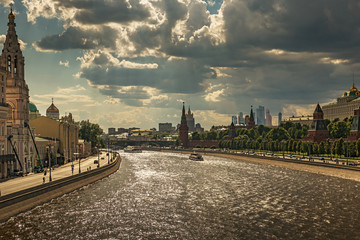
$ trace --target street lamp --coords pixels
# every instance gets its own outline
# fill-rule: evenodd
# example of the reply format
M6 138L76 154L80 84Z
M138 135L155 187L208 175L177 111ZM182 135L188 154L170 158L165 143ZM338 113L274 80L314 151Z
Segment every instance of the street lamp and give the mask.
M99 145L97 149L98 151L98 163L97 167L99 168L100 167L100 163L99 150L100 152Z
M81 173L81 169L80 164L81 160L80 162L80 157L79 159L79 175ZM80 153L74 153L75 157L75 161L76 161L79 154Z
M50 154L51 146L50 145L46 147L46 148L48 152L49 167L49 182L53 181L52 180L51 171L51 163Z

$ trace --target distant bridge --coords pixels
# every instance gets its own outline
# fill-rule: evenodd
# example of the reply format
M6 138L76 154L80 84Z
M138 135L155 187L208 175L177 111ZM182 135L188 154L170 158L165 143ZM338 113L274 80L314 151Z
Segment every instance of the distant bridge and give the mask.
M155 140L147 141L129 140L111 140L109 144L116 148L117 147L125 147L129 145L132 146L145 146L143 145L149 146L166 147L175 146L175 141L165 141Z

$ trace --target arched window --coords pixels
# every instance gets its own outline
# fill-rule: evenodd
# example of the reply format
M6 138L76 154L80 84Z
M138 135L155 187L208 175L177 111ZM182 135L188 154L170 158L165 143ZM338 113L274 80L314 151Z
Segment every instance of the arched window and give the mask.
M16 75L17 71L17 56L15 56L14 63L14 72Z
M11 56L9 55L7 59L8 72L11 72Z

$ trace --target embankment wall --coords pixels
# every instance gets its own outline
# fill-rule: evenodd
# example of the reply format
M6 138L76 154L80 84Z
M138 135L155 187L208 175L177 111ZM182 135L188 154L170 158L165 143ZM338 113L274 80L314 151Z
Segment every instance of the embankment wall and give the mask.
M38 205L42 204L62 195L73 191L110 175L118 170L121 162L120 156L117 156L116 160L110 164L99 168L76 175L61 179L34 187L0 197L0 222L5 221L11 217L30 209Z

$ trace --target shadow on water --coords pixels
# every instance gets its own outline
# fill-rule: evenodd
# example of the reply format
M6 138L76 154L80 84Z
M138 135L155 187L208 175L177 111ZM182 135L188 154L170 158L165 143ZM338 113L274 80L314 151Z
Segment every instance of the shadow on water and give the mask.
M123 159L119 171L109 177L19 215L0 225L0 239L215 239L359 239L359 213L360 204L358 194L360 186L357 182L276 167L216 157L206 156L204 162L196 162L188 160L186 155L152 152L141 153L121 153Z

